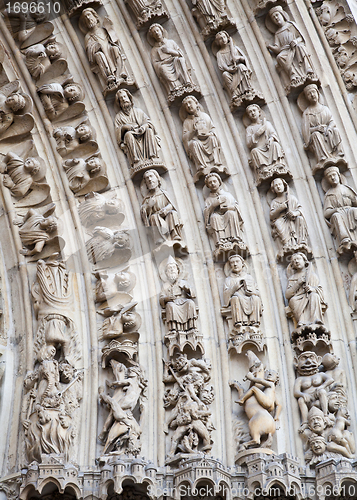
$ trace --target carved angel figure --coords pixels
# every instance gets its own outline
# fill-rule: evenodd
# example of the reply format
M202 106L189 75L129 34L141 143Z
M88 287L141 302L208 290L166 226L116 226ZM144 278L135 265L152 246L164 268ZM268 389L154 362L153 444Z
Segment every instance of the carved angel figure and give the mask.
M318 276L312 271L312 264L308 262L307 257L302 252L298 252L292 255L290 264L287 269L288 280L288 284L285 295L288 301L290 312L296 322L297 328L314 324L323 325L323 316L328 306L324 300L322 288L319 282Z
M208 452L212 449L211 432L214 428L210 418L211 412L209 406L213 401L215 396L213 387L210 383L210 375L211 365L209 360L205 359L198 360L194 359L188 360L186 354L179 354L175 360L164 364L164 384L175 384L166 390L164 400L165 408L173 407L168 421L169 429L173 429L167 463L172 463L180 458L180 452L193 454L199 451Z
M120 225L123 221L125 217L124 210L124 206L123 202L114 196L108 198L103 195L96 192L87 193L83 202L81 202L78 208L79 214L82 223L86 228L98 224L96 223L107 218L113 219L117 225Z
M52 34L54 27L52 23L47 21L49 16L47 11L35 1L31 10L29 8L25 13L21 8L19 12L14 8L5 10L6 16L10 22L11 30L17 37L21 45L20 49L25 49L46 39Z
M58 153L63 157L68 155L75 151L76 151L77 156L81 156L95 153L98 148L98 146L94 138L94 133L92 128L85 122L84 122L75 127L70 126L58 127L53 131L53 136L56 140Z
M266 23L269 30L274 33L275 40L273 45L268 45L268 49L272 51L276 56L277 64L277 69L285 75L286 83L285 89L289 92L291 87L297 87L303 84L307 81L317 81L316 74L312 64L311 57L307 51L304 38L299 29L293 22L289 20L288 14L278 5L270 9L266 19Z
M79 26L81 30L85 35L85 45L87 56L93 72L97 74L102 84L104 95L119 88L122 84L131 85L134 83L130 76L125 64L126 57L117 35L114 31L112 23L108 16L105 18L102 25L99 17L96 11L92 8L87 8L83 10L79 20Z
M183 123L183 140L184 146L189 157L195 165L195 170L194 181L196 182L202 175L206 175L213 171L224 173L228 172L227 168L222 164L221 145L216 133L216 129L209 115L203 112L202 108L194 96L188 96L182 101L182 105L180 111L180 116Z
M271 191L275 196L270 205L270 218L272 230L272 236L279 241L281 249L278 254L279 259L297 251L301 251L311 252L308 243L308 231L306 221L303 214L301 206L295 196L291 194L289 187L285 180L280 178L275 178L271 184Z
M101 191L106 188L109 182L106 173L106 167L104 161L96 155L94 155L85 160L81 158L68 159L62 164L68 178L70 188L75 193L81 195L87 194L93 190L97 191Z
M216 55L218 67L222 73L223 80L231 98L231 105L232 109L239 107L244 103L251 101L256 97L263 98L262 94L253 88L251 82L252 71L249 66L247 59L239 47L235 45L233 40L226 31L220 31L215 38L215 45L219 47Z
M117 251L120 253L121 259L124 262L129 261L131 254L130 248L131 246L131 240L126 230L116 230L114 231L106 227L96 226L93 231L93 235L86 243L86 248L89 261L94 264L109 258Z
M348 252L352 248L357 248L357 193L351 188L341 182L341 176L338 167L330 167L325 170L324 177L325 182L330 186L325 195L324 204L324 216L338 244L338 253Z
M243 238L243 221L239 209L238 204L234 197L228 192L222 189L222 181L219 175L215 173L210 173L205 178L205 184L211 192L206 198L205 203L204 216L206 229L213 237L216 248L215 253L216 258L222 253L236 249L246 249L247 247Z
M174 101L176 97L181 97L199 89L194 83L192 79L183 53L181 49L174 40L168 39L166 30L159 24L152 24L148 31L148 38L149 42L152 46L151 53L151 60L155 71L167 94L168 101Z
M232 317L233 323L235 327L246 326L259 326L263 308L261 298L255 281L251 275L247 273L247 268L243 258L239 255L231 255L228 260L231 270L224 283L223 298L225 308L231 306Z
M249 361L249 371L245 378L250 381L250 387L246 392L238 382L231 381L230 385L235 388L238 392L240 399L238 403L244 407L244 410L249 420L248 424L251 437L251 440L242 444L241 450L254 447L271 447L273 436L279 424L279 418L282 408L276 394L276 386L279 380L278 372L271 370L265 370L263 364L255 354L251 351L246 351ZM261 440L264 435L265 439Z
M332 114L328 107L319 102L320 97L318 87L314 84L310 84L304 88L304 96L309 104L303 112L302 123L302 131L305 149L311 150L314 154L318 164L315 168L324 168L329 163L335 163L344 156L342 145L342 140L338 129L333 119Z
M69 79L61 85L60 83L50 83L42 85L37 89L42 103L47 116L51 121L62 120L72 118L79 115L84 111L85 107L84 103L80 101L83 99L84 95L83 91L80 85L73 82L72 79Z
M20 85L18 80L5 85L0 88L0 142L6 139L17 137L27 134L31 131L34 125L34 119L32 115L28 113L32 107L32 102L29 96L20 91Z
M56 208L54 203L40 209L29 209L28 211L22 219L13 222L20 227L19 234L24 248L20 252L22 255L31 256L43 253L45 245L47 246L47 251L51 252L50 255L57 255L60 246L64 247L64 243L63 239L58 237L58 219L56 216L52 215Z
M153 228L153 236L156 246L167 240L181 240L182 227L183 225L174 206L167 193L161 187L161 178L157 171L153 170L146 171L143 177L143 181L148 191L142 202L141 209L141 216L145 226Z
M246 113L244 121L246 127L246 143L251 152L251 159L248 161L255 171L258 184L266 179L270 179L277 174L283 175L290 174L289 170L285 163L283 150L276 132L271 123L267 121L260 107L256 104L252 104L246 108Z
M160 0L127 0L126 3L128 4L132 11L136 20L137 28L140 28L156 18L161 18L167 19L168 15L164 7L164 3Z
M106 404L109 410L109 414L98 438L105 443L104 445L103 454L115 451L120 454L128 454L136 456L140 453L141 449L140 436L142 432L139 423L133 415L134 410L139 406L143 397L147 382L144 376L142 368L138 365L128 367L112 358L110 363L114 376L114 382L107 382L107 386L114 391L112 396L107 395L103 386L99 387L99 397L100 401Z
M134 106L132 96L128 90L122 89L117 92L116 97L116 102L119 107L119 111L116 115L115 120L115 128L117 143L128 157L133 174L134 174L147 167L156 165L163 166L159 160L160 138L156 133L154 126L149 117L141 109Z

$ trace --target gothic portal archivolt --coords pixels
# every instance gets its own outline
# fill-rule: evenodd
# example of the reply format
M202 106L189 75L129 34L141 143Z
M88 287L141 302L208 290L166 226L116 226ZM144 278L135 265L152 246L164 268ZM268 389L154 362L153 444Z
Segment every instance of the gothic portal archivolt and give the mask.
M357 184L357 34L355 6L344 0L195 0L83 0L11 2L2 4L0 23L0 233L0 495L9 499L125 499L218 497L224 499L296 498L357 498L356 437Z

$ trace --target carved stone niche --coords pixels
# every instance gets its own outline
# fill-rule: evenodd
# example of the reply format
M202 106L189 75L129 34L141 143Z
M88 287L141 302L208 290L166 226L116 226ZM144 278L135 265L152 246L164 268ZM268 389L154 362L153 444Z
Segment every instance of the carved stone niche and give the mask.
M324 314L328 306L324 299L323 292L319 280L305 254L301 252L297 252L292 255L290 263L287 268L288 285L285 294L288 304L286 308L286 315L294 320L294 329L292 333L292 339L296 349L302 351L312 347L330 348L331 340L331 335L324 323Z
M159 267L159 274L164 284L161 290L159 299L162 310L162 318L167 327L168 331L165 335L165 339L169 352L169 356L173 355L175 348L182 352L187 344L194 352L198 347L203 355L204 352L203 341L203 336L197 328L198 308L194 300L196 296L191 284L186 279L186 274L183 261L170 256L163 260Z
M203 191L205 198L204 218L207 232L211 235L215 245L215 249L213 255L215 261L225 261L229 255L238 254L245 256L249 255L249 251L245 239L243 225L244 224L237 201L222 185L222 178L215 172L206 175L205 180L205 187Z
M248 273L246 264L240 255L232 255L228 260L224 267L224 271L226 276L223 292L223 301L224 305L221 309L221 313L228 321L229 328L228 349L235 349L237 353L241 353L248 345L255 348L259 351L263 350L265 346L265 339L260 329L260 325L263 306L258 289L253 277Z
M11 144L18 143L26 138L30 133L34 125L34 119L30 112L32 109L32 101L30 97L21 91L20 86L20 82L17 80L3 85L0 89L0 152L5 155L11 148Z
M151 61L154 69L166 93L169 104L171 104L176 100L180 100L185 96L195 93L201 95L200 86L193 80L192 72L187 63L183 52L179 45L172 39L167 38L168 34L166 30L158 23L151 25L147 33L147 38L149 43L152 47L151 52Z
M292 175L285 161L285 155L277 134L272 124L266 120L265 114L257 104L251 104L246 108L246 112L243 116L243 122L246 128L246 143L251 153L251 157L249 161L250 166L254 169L257 186L269 182L277 176L282 177L288 180L292 179Z
M130 173L132 178L142 174L147 170L154 168L162 173L168 170L159 156L160 145L161 139L157 134L154 126L150 119L143 110L134 106L133 96L127 89L122 89L117 92L115 99L115 109L116 113L115 122L115 127L116 139L119 146L128 158L130 166Z
M146 27L154 21L164 21L169 19L169 15L166 9L164 2L161 0L125 0L125 2L128 6L130 11L133 13L136 24L138 29Z
M291 21L287 12L279 4L270 9L265 19L266 26L269 31L274 34L274 43L266 47L276 56L277 66L277 70L280 74L287 95L292 91L296 91L304 85L308 83L318 82L318 78L312 62L311 56L307 50L304 38L300 29L295 23Z
M73 158L65 160L63 164L63 168L68 178L70 188L77 196L84 195L94 191L99 192L104 190L108 187L109 181L106 166L99 152L85 158Z
M213 172L229 175L228 169L223 163L224 159L221 149L221 143L214 125L209 115L203 111L202 106L194 96L190 95L183 100L179 113L181 119L183 123L182 139L187 154L194 166L194 182L197 182L201 177Z
M165 392L164 399L164 407L171 410L167 424L169 429L173 429L173 433L169 432L171 439L170 449L167 456L166 465L173 465L183 459L193 457L202 457L202 453L209 453L212 448L211 432L215 429L211 420L211 411L209 407L214 400L215 396L214 389L210 382L211 362L207 359L188 359L186 354L178 354L175 359L165 363L163 381L168 387Z
M252 71L249 65L247 58L240 48L234 44L233 38L225 31L221 31L216 34L215 39L212 45L212 50L217 60L218 67L221 71L225 86L231 100L230 105L232 111L251 103L256 102L265 103L263 95L260 91L253 88L252 81Z
M89 123L88 118L80 120L78 125L73 124L66 126L61 126L54 129L53 136L56 142L56 148L58 153L65 159L74 158L86 158L93 155L98 149L98 145L96 141L96 136L95 131Z
M312 168L313 175L326 168L332 166L338 166L346 169L347 163L344 158L344 154L341 135L335 123L331 112L328 107L322 104L322 97L316 84L310 84L305 87L303 91L299 96L297 102L299 107L302 112L302 133L304 144L304 148L312 153L316 159L316 163Z
M294 253L300 251L311 258L312 254L309 238L307 224L300 204L296 197L291 192L289 186L285 180L277 176L271 183L271 187L267 194L267 201L270 207L270 220L273 238L276 240L279 250L277 256L278 260L282 261L290 256Z
M109 93L117 90L123 86L136 86L135 80L128 70L126 61L127 57L124 51L117 35L114 30L112 22L109 17L105 17L102 23L96 11L92 8L87 8L83 10L79 19L79 28L85 36L84 42L87 55L92 71L97 74L102 86L103 95L105 96Z
M253 9L255 14L261 13L260 12L260 11L264 11L267 9L269 9L278 4L281 5L286 5L286 0L253 0L252 2L254 6Z
M249 387L245 390L238 381L229 381L230 386L238 391L239 399L238 403L243 407L248 419L248 426L251 439L241 445L235 460L252 453L263 453L272 454L271 447L274 434L279 427L279 418L282 408L276 393L276 386L279 381L279 377L276 371L269 369L265 369L263 364L253 351L249 350L245 353L248 358L249 366L249 370L245 378L250 382Z
M227 0L221 0L217 1L215 0L195 0L197 1L191 2L193 6L191 10L201 30L201 34L205 40L216 34L218 31L225 30L236 30L237 28L236 24L227 6Z
M52 37L42 43L35 44L22 51L25 57L25 64L32 77L36 82L37 86L40 86L50 82L64 74L67 70L66 52L64 46L56 41L55 37Z
M28 260L32 262L40 259L51 258L58 256L65 245L65 240L59 235L62 231L62 226L61 222L54 214L56 207L53 202L43 207L35 209L33 208L28 209L26 213L22 214L18 212L16 219L12 222L19 227L19 233L23 247L20 253L31 258Z
M1 158L0 170L3 175L3 185L10 191L13 198L13 202L16 208L35 206L48 202L50 191L50 187L46 180L46 166L44 160L37 155L33 147L33 141L26 141L12 147L6 155Z
M145 227L147 227L155 247L154 253L167 253L173 249L179 253L187 254L187 247L182 238L183 223L170 196L165 190L165 181L156 170L150 169L145 172L140 186L140 190L143 198L141 206L141 217Z
M333 166L325 169L322 184L323 190L325 191L324 204L324 213L325 219L336 241L337 251L339 255L355 253L357 248L357 225L355 220L357 213L357 194L352 188L348 186L345 178L340 172L338 167Z
M103 5L102 0L64 0L64 4L67 10L67 13L68 17L73 17L78 15L86 8L98 8L102 6Z
M125 356L119 348L106 357L106 366L110 365L113 375L110 380L106 380L106 387L113 391L112 395L107 394L104 386L99 386L99 399L101 403L106 405L109 412L98 438L104 445L101 455L106 455L110 453L117 455L125 455L131 457L135 457L141 452L141 442L140 437L142 432L141 423L141 419L143 408L143 400L145 397L145 391L148 382L145 378L143 368L137 363Z

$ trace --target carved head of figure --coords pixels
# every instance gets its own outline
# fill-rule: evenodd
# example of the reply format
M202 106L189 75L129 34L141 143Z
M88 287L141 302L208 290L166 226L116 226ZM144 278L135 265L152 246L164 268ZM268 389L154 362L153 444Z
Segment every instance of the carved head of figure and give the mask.
M332 353L327 353L322 357L321 364L325 370L332 370L336 368L339 364L340 360L341 359Z
M195 97L190 95L185 98L182 102L182 104L186 112L190 115L196 115L200 110L200 106L198 101Z
M32 175L33 175L37 174L40 170L41 166L39 161L36 158L30 157L26 159L26 160L24 163L24 167L26 171Z
M327 446L326 441L324 437L319 435L313 435L309 438L308 442L312 451L315 455L322 455L326 450Z
M56 40L53 39L47 43L45 47L46 47L46 53L48 57L51 61L59 58L62 56L62 52L60 47Z
M311 351L305 351L299 355L295 363L297 371L300 376L305 376L312 375L317 373L319 369L319 365L321 364L321 357L315 353Z
M287 190L287 186L288 186L285 180L280 178L275 178L271 183L271 189L274 193L278 195L283 193L283 192Z
M105 212L109 215L115 215L121 212L122 208L121 209L121 204L120 200L116 199L117 198L113 198L111 199L106 201L105 206Z
M80 22L82 21L89 30L96 26L96 25L100 23L100 19L96 11L92 8L87 8L82 11L82 13L80 17Z
M74 102L79 101L82 95L82 90L79 84L71 83L66 85L63 89L63 94L66 99L70 102Z
M245 265L244 260L240 255L233 255L228 258L228 260L233 274L240 274L243 269L244 265Z
M185 370L188 368L188 362L187 355L185 354L179 354L173 364L173 368L178 372Z
M306 268L309 264L308 260L305 254L301 252L297 252L292 255L290 265L293 270L300 271L304 269L305 266Z
M205 176L205 184L210 190L210 191L214 193L218 191L222 183L222 181L219 175L218 174L213 172Z
M92 139L92 131L90 127L86 124L82 123L76 129L77 134L78 138L81 143L85 142L91 139Z
M157 171L153 169L146 171L144 175L143 174L143 178L148 190L151 191L161 186L161 178Z
M127 113L130 111L133 106L133 98L131 94L128 90L124 89L120 89L116 94L115 101L123 112Z
M332 28L328 28L325 32L325 35L331 46L332 45L340 45L342 42L341 38L340 40L340 35L338 31Z
M328 395L328 409L330 413L336 413L340 408L348 406L347 405L347 398L345 392L342 388L338 388L333 391L334 392L329 392Z
M167 258L167 263L165 269L165 273L170 283L175 283L178 278L180 271L179 267L174 258L170 255L168 259Z
M214 387L211 385L207 385L207 384L202 386L199 392L199 399L206 405L210 405L214 400L215 396Z
M40 228L46 232L47 233L51 233L57 231L58 227L58 221L56 217L52 216L45 218L40 224Z
M36 409L39 423L42 425L44 425L52 420L49 414L42 406L38 405L37 405Z
M13 112L17 112L25 108L26 104L26 100L25 99L21 94L17 93L12 93L14 94L9 95L7 99L6 100L6 104L11 111Z
M26 59L31 59L33 58L38 60L45 59L47 56L45 46L42 44L35 44L28 48L25 53L26 57Z
M304 89L304 94L308 102L308 103L313 105L318 103L319 99L319 92L318 88L316 84L308 84Z
M47 360L47 361L52 360L53 360L56 354L56 347L53 345L44 345L40 350L38 353L37 358L40 363Z
M100 158L96 157L91 157L93 158L89 158L86 162L88 172L92 175L98 174L101 171L102 167L102 161Z
M223 47L229 44L230 38L230 37L226 31L221 31L216 34L215 39L216 44L220 47Z
M322 411L318 408L314 406L309 410L308 417L308 425L311 431L315 432L317 434L321 435L325 429L327 424L326 425L326 420Z
M264 377L266 381L273 382L276 386L279 382L279 373L274 370L270 369L266 369L264 373Z
M113 237L114 245L115 247L120 249L125 248L129 248L130 246L130 238L129 234L125 231L116 231L114 234L114 239Z
M334 187L341 183L341 179L340 174L338 167L332 166L326 169L324 173L324 176L327 180L331 187Z
M269 10L268 14L270 17L272 21L276 26L281 27L285 24L286 20L286 14L282 7L280 6L275 6Z
M246 112L249 118L253 123L257 123L261 117L261 107L256 104L251 104L246 108Z
M349 59L349 56L347 51L345 47L344 46L340 46L337 50L336 55L336 61L338 65L340 68L344 68L346 66Z
M68 383L73 379L74 375L74 369L70 364L66 362L62 362L59 367L60 374L60 378L62 383Z
M151 25L148 31L148 35L152 37L156 42L161 42L164 38L164 30L162 26L160 24L156 23L152 25Z

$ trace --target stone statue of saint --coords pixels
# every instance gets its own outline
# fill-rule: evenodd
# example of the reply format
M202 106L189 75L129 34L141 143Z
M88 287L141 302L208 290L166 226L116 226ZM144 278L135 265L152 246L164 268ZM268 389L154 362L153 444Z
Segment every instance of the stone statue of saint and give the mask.
M260 107L256 104L252 104L247 107L243 122L246 126L246 143L251 152L251 159L248 161L255 171L258 185L265 180L270 179L277 174L282 175L291 174L285 163L283 150L276 132L271 123L267 121Z
M206 175L213 171L224 173L228 172L226 167L222 164L221 145L216 133L216 129L210 117L207 113L203 112L201 106L194 96L188 96L182 101L182 105L180 111L180 116L183 122L183 140L184 146L189 157L195 165L195 170L194 181L196 182L201 176Z
M284 75L286 92L290 92L290 88L298 87L302 85L307 81L317 81L316 74L312 64L311 57L307 51L303 35L295 23L289 20L288 14L278 5L270 9L266 19L266 24L269 30L274 33L275 40L273 45L268 45L268 49L272 51L276 56L278 71Z
M311 325L324 325L323 316L328 306L324 300L322 288L319 282L318 276L312 271L312 264L308 262L307 257L302 252L298 252L292 255L290 264L287 269L288 283L285 295L287 299L292 316L295 320L298 329L304 327Z
M116 97L116 102L120 111L116 114L115 121L115 125L116 137L118 144L127 156L131 165L131 171L133 175L149 166L163 166L159 159L160 140L150 119L142 110L134 106L132 96L128 90L122 89L117 92Z
M151 59L154 69L166 92L168 101L174 101L176 97L180 97L199 90L198 86L194 84L183 53L181 49L174 40L168 39L166 30L159 24L152 24L148 31L148 38L149 42L152 46L151 53Z
M302 121L302 133L304 141L304 145L305 149L312 151L317 161L315 168L323 168L330 164L334 164L339 163L344 155L342 144L342 140L338 129L333 119L332 114L328 107L319 102L320 97L318 87L314 84L310 84L304 88L303 96L306 100L308 105L303 112ZM303 106L303 99L299 98L298 104Z
M181 240L181 234L183 225L174 206L167 193L161 187L161 178L156 170L151 169L144 173L143 180L147 189L147 194L142 201L141 210L142 219L146 227L152 227L154 240L157 246L167 240Z
M223 295L224 307L231 307L232 318L234 326L239 328L246 326L251 326L256 327L260 325L260 320L263 309L261 298L254 279L247 271L246 265L243 258L239 255L232 255L228 260L230 268L230 272L226 279L224 284Z
M126 58L119 40L113 29L113 25L109 17L105 18L102 26L97 12L92 8L85 8L82 13L79 20L79 26L81 30L85 35L85 45L87 56L91 66L92 71L97 74L102 84L104 95L119 88L122 84L131 85L134 83L125 65Z
M311 252L308 243L308 233L306 221L302 212L302 208L296 197L291 194L289 187L285 180L276 177L271 184L271 191L275 197L272 201L270 207L270 218L272 230L272 236L280 242L280 250L278 254L278 258L282 258L286 255L299 251Z
M226 0L196 0L193 5L192 13L201 29L201 35L206 39L215 34L219 30L231 28L236 29L236 25L233 19L229 17Z
M342 184L341 177L338 167L328 167L325 171L324 176L324 180L329 186L324 199L324 215L327 222L331 229L332 233L336 239L338 246L337 253L349 252L352 248L356 249L357 245L357 194L353 189L346 185Z
M243 238L243 221L239 209L238 204L234 197L228 192L221 189L222 181L219 175L215 173L211 173L206 176L205 183L211 193L206 197L205 202L204 216L206 229L213 237L216 248L214 255L217 257L222 253L238 249L248 249Z
M250 68L246 57L239 47L235 45L233 40L226 31L221 31L215 35L215 44L218 48L216 55L218 67L222 73L223 80L231 98L231 106L232 110L239 107L243 104L250 102L257 97L263 99L262 93L256 91L252 86L251 81L252 71Z

